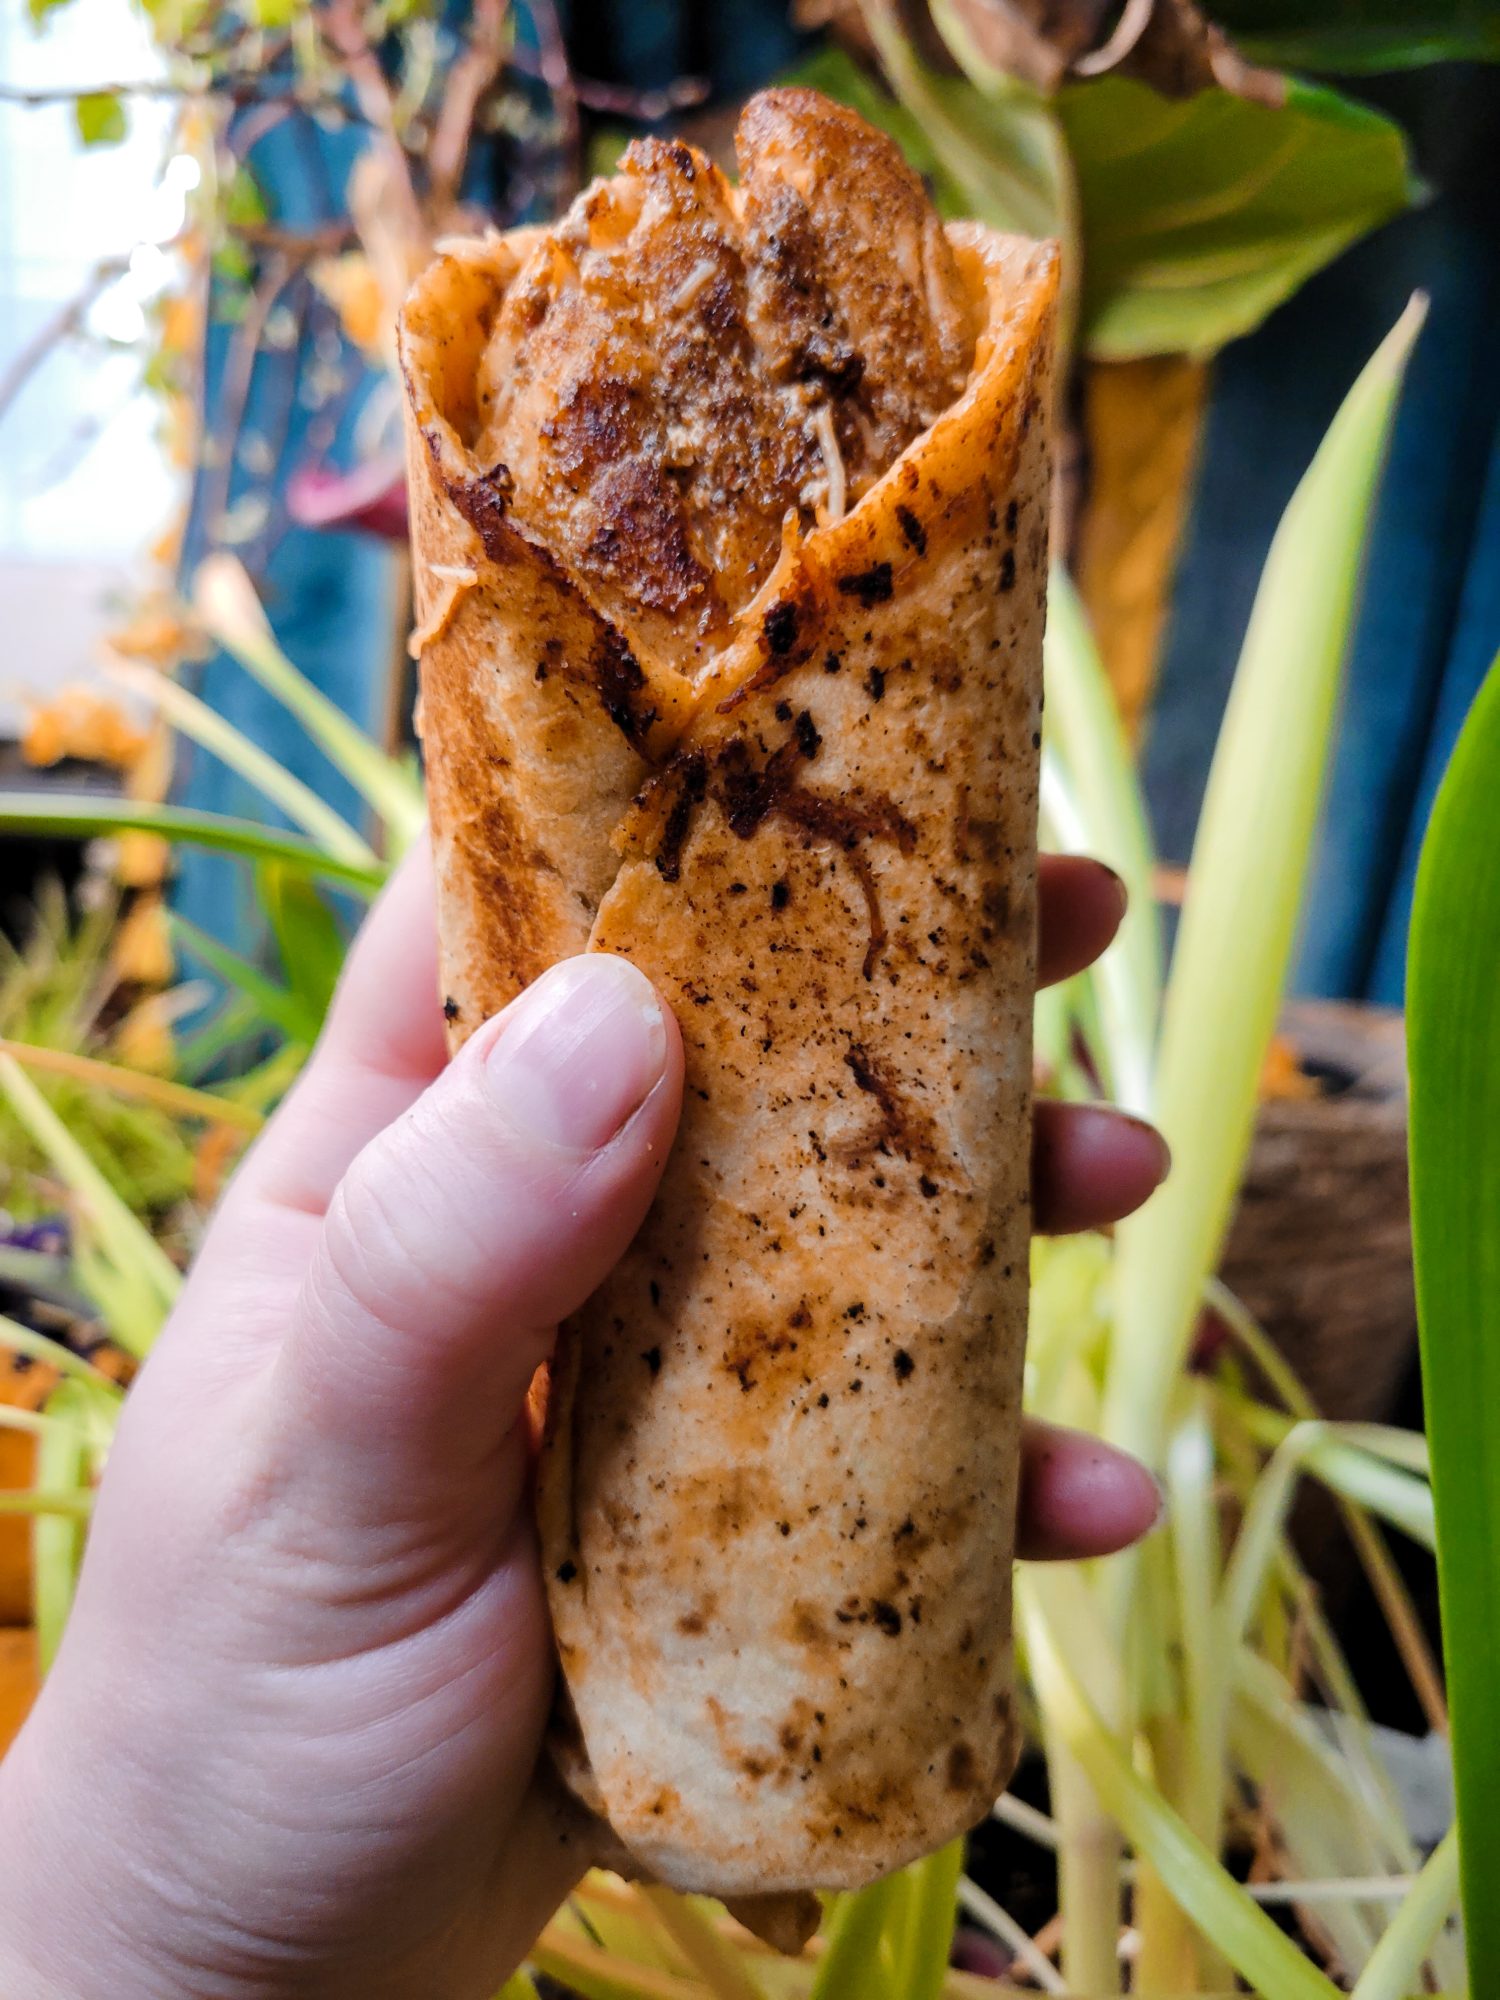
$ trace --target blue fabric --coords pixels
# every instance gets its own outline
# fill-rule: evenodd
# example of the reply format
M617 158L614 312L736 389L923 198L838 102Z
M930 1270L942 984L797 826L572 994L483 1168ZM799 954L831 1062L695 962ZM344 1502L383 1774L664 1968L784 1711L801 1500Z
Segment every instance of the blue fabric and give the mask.
M1459 72L1406 81L1399 107L1448 182L1445 192L1356 248L1220 359L1144 754L1145 779L1162 854L1187 860L1214 741L1259 573L1278 518L1348 385L1416 288L1429 292L1431 312L1410 369L1376 515L1327 804L1308 894L1295 990L1400 1004L1412 871L1433 789L1484 665L1500 646L1494 579L1500 574L1500 378L1493 337L1500 297L1500 244L1489 172L1467 138L1489 126L1500 92L1492 75Z
M299 669L362 726L378 733L384 726L388 672L393 655L396 567L390 550L366 535L305 530L286 525L281 513L287 478L312 455L342 469L355 461L355 425L380 379L340 335L330 310L317 305L298 344L288 347L262 342L245 399L239 437L263 440L276 457L270 473L236 464L227 489L230 514L246 496L268 495L273 509L266 534L235 548L251 568L280 644ZM271 212L288 228L313 229L343 216L343 187L363 139L357 127L328 132L298 117L282 121L251 148L248 158ZM357 825L363 821L362 803L295 721L229 657L218 655L200 669L195 689L209 704ZM250 870L229 857L185 848L173 900L183 915L243 953L258 950L263 926ZM288 823L256 790L208 755L184 743L173 792L179 802L281 825ZM230 417L235 323L219 319L211 326L206 355L206 404L210 432ZM185 548L185 575L214 543L216 526L204 517L223 489L212 467L198 480ZM309 281L299 275L281 301L290 304ZM343 375L343 388L334 388L331 370Z

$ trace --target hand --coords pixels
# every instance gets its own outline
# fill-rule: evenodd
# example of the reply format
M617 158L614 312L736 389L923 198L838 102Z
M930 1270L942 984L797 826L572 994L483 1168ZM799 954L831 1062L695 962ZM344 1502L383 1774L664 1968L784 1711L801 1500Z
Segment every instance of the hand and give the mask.
M523 1952L579 1868L529 1789L553 1681L547 1619L529 1519L523 1395L561 1317L579 1306L622 1252L648 1207L679 1113L681 1054L675 1026L638 970L602 955L555 967L446 1065L435 968L430 867L424 850L404 865L364 929L309 1070L237 1175L165 1333L125 1406L66 1639L29 1723L0 1771L0 1992L44 2000L286 2000L286 1995L486 1999ZM1160 1504L1145 1470L1092 1440L1032 1426L1026 1440L1020 1543L1030 1557L1105 1553L1146 1531ZM1035 1172L1038 1227L1070 1230L1113 1220L1146 1198L1166 1166L1151 1130L1102 1110L1040 1107ZM1064 978L1102 951L1124 910L1118 881L1093 863L1052 859L1043 866L1043 977Z

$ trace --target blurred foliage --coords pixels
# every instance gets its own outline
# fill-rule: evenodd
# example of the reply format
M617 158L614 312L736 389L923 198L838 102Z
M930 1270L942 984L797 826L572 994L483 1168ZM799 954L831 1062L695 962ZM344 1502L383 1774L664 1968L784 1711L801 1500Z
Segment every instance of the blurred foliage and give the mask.
M111 1061L140 1025L140 1008L160 1009L157 1001L123 987L114 956L121 908L117 894L95 878L93 905L76 918L60 885L44 886L36 899L21 945L0 938L0 1038ZM60 1076L43 1082L44 1094L88 1154L137 1213L162 1218L191 1193L194 1182L194 1147L178 1121L160 1109ZM57 1211L64 1191L48 1177L46 1159L7 1105L0 1101L0 1203L18 1220Z
M945 11L936 12L964 74L943 73L925 62L882 3L871 11L872 30L891 91L848 51L829 45L800 70L797 78L849 103L890 132L929 180L944 214L972 214L998 228L1062 238L1080 347L1093 357L1117 360L1159 353L1205 354L1246 333L1340 251L1410 203L1418 194L1400 127L1328 89L1288 81L1283 103L1269 104L1214 86L1174 100L1122 75L1066 83L1051 96L993 68Z
M1260 60L1288 67L1348 74L1394 70L1435 62L1500 58L1500 5L1494 0L1326 0L1326 4L1309 5L1306 0L1215 0L1214 16L1237 37L1243 47Z

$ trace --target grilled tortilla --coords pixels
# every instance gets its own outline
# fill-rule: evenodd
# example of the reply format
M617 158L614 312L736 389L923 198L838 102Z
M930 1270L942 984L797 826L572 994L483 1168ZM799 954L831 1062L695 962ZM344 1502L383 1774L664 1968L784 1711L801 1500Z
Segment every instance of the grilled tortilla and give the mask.
M688 146L644 142L557 227L453 245L416 286L403 317L422 688L447 1016L457 1043L558 957L593 948L631 957L676 1011L688 1061L684 1121L654 1208L620 1268L560 1336L540 1462L537 1513L563 1679L552 1757L639 1867L672 1886L730 1897L864 1884L973 1825L1008 1779L1015 1751L1009 1608L1026 1293L1037 762L1046 551L1053 248L938 219L892 146L850 113L805 91L758 97L741 120L739 188Z

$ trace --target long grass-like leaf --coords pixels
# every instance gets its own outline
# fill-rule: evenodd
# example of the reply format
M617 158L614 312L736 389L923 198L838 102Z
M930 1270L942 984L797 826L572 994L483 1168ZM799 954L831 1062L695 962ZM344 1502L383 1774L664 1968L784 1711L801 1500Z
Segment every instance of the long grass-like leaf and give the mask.
M151 702L181 735L188 737L254 786L266 799L330 853L357 864L375 865L376 857L366 841L332 808L277 760L189 690L156 670L123 661L113 664L110 675Z
M88 1383L97 1391L116 1401L121 1400L121 1390L95 1365L62 1344L5 1316L0 1314L0 1349L6 1349L53 1368L60 1373Z
M1458 1897L1459 1859L1456 1827L1438 1844L1376 1946L1353 1990L1353 2000L1401 2000L1418 1988L1422 1968L1434 1942L1452 1914Z
M811 1990L811 2000L843 2000L854 1994L878 2000L889 1992L889 1980L882 1962L884 1937L889 1922L902 1903L904 1887L899 1876L892 1876L840 1899L828 1929L828 1948L821 1960Z
M215 1124L227 1124L252 1133L259 1130L264 1121L254 1110L229 1099L141 1071L59 1049L29 1045L0 1037L0 1052L28 1069L66 1076L79 1083L150 1102L175 1115Z
M210 633L270 693L293 714L334 765L381 816L389 832L391 849L398 854L419 832L426 808L418 778L371 741L333 702L302 675L282 653L242 565L232 556L221 552L205 559L195 578L195 607Z
M1111 689L1081 601L1066 571L1055 565L1051 577L1044 654L1045 684L1044 763L1057 767L1047 775L1074 808L1073 825L1062 836L1069 850L1091 853L1115 868L1125 883L1131 902L1118 936L1091 974L1107 1019L1099 1053L1109 1068L1112 1094L1128 1108L1144 1115L1151 1107L1151 1073L1162 983L1160 924L1153 893L1154 853L1140 784Z
M181 1287L181 1275L156 1240L109 1185L105 1177L16 1062L10 1056L0 1055L0 1085L20 1120L72 1191L83 1219L109 1264L116 1295L98 1301L110 1315L112 1328L120 1342L137 1355L145 1354Z
M1033 1591L1019 1592L1027 1647L1036 1681L1047 1688L1050 1717L1092 1783L1104 1805L1185 1912L1257 1992L1283 2000L1334 2000L1338 1989L1254 1903L1158 1793L1137 1774L1119 1742L1105 1726L1074 1675L1072 1664L1056 1639Z
M0 830L95 838L133 829L253 860L271 860L373 895L382 885L387 871L381 864L349 860L296 835L284 833L249 822L196 809L118 798L69 797L40 792L0 794Z
M180 914L172 913L171 926L186 951L203 962L229 986L252 1005L264 1023L278 1030L289 1042L310 1045L317 1038L322 1017L302 995L272 979Z
M44 1672L52 1663L72 1601L83 1547L84 1514L71 1506L84 1487L89 1460L87 1391L79 1383L63 1381L49 1397L48 1414L54 1421L47 1434L37 1442L33 1491L27 1498L42 1504L32 1523L33 1613L39 1660ZM66 1495L69 1503L64 1509L46 1505L50 1499Z
M1337 695L1354 615L1362 550L1396 398L1424 307L1415 301L1369 362L1343 404L1280 524L1264 571L1209 779L1167 993L1157 1071L1156 1114L1176 1164L1167 1184L1119 1231L1118 1336L1112 1349L1105 1407L1107 1435L1153 1461L1159 1456L1168 1392L1186 1353L1205 1280L1216 1262L1251 1138L1259 1076L1285 984L1330 751ZM1129 1592L1129 1565L1119 1571L1119 1589Z
M898 1958L894 1991L900 2000L938 2000L947 1970L955 1926L958 1885L963 1871L964 1843L960 1838L908 1869L908 1903L904 1933Z
M1410 938L1407 1003L1412 1208L1426 1419L1431 1448L1443 1630L1451 1712L1470 1984L1475 1997L1500 1991L1500 1704L1495 1695L1494 1644L1500 1617L1500 1163L1500 669L1492 666L1461 734L1433 808L1418 871Z
M765 2000L744 1962L732 1945L719 1934L688 1898L656 1885L642 1885L641 1896L671 1940L717 2000Z

